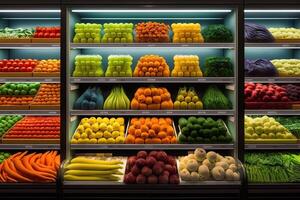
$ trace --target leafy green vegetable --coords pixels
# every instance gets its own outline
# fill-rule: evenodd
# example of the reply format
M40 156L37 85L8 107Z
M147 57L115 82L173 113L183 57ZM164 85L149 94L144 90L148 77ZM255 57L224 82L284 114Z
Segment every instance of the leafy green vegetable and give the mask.
M209 86L204 93L202 100L204 105L204 109L230 109L231 107L231 103L229 100L222 92L217 86L213 85L211 86Z
M233 69L233 65L230 58L226 57L208 57L205 62L205 70L204 75L207 77L230 77L234 76Z
M34 33L34 29L32 28L16 28L16 29L5 27L7 28L1 29L0 30L0 38L3 39L7 39L24 38L32 38Z
M294 135L298 138L300 138L300 117L296 116L291 116L287 117L283 116L277 116L279 117L275 117L276 121L277 121L285 127Z
M217 24L213 25L210 25L205 28L202 30L202 34L205 40L205 42L233 42L233 35L231 31L226 27L222 24Z

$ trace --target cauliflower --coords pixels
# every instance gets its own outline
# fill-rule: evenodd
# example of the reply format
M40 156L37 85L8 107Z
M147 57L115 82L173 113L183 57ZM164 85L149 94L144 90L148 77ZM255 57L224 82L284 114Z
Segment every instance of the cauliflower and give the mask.
M209 152L208 152L206 156L207 156L207 158L210 162L215 163L217 159L217 154L215 152L211 151Z
M188 170L190 171L188 172L193 172L197 171L199 166L197 161L194 159L190 159L189 161L188 159L187 165L186 165Z
M210 175L209 168L205 165L201 165L201 167L200 165L198 169L199 177L200 181L204 181L209 179Z
M179 174L182 180L187 181L189 181L191 179L191 175L189 171L186 169L184 169L180 171Z
M206 151L205 150L201 148L197 148L196 150L195 148L194 154L197 160L197 161L202 162L206 157Z
M223 168L220 166L216 166L212 169L211 173L213 178L218 181L224 180L225 176L225 172Z
M206 166L207 166L209 170L212 170L214 168L215 164L210 162L208 159L206 159L201 163Z

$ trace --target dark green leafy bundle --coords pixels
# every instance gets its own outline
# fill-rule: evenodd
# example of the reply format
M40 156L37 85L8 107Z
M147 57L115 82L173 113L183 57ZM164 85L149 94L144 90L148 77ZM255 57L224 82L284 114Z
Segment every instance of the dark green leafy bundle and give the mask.
M247 153L245 156L245 167L249 182L263 183L296 182L300 182L300 155L287 153Z
M213 86L209 86L204 93L202 100L203 101L204 109L230 109L231 107L231 103L229 100L222 92L217 86L211 85Z
M205 71L204 75L207 77L230 77L234 76L233 69L233 65L230 58L226 57L208 57L205 62Z
M281 124L285 127L294 135L298 138L300 138L300 117L296 116L290 116L288 117L281 116L274 118Z
M226 27L222 24L217 24L213 25L210 25L205 28L202 30L202 34L204 38L205 42L233 42L233 35L231 31Z

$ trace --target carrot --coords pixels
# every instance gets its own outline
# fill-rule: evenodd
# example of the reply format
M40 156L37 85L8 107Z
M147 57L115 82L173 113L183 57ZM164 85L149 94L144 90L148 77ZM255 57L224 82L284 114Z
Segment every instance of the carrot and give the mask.
M55 179L54 178L50 178L42 175L36 171L33 171L29 169L25 168L25 167L21 161L16 159L13 160L13 161L17 170L28 177L30 177L34 180L51 180L55 181Z
M16 153L10 156L9 158L11 159L21 154L23 152L19 152L17 153Z
M40 163L37 163L36 160L39 159L40 154L35 156L30 160L30 163L33 169L37 171L47 173L47 174L56 175L56 171L54 171L51 169L50 169L46 166Z
M55 169L58 170L60 165L60 155L57 155L55 158Z
M41 162L40 160L41 164L44 164L45 166L46 161L46 157L49 152L48 150L46 153L42 154L41 158Z
M0 167L0 182L5 182L3 175L2 177L1 169L2 171L3 164L1 162Z
M4 182L8 181L7 180L7 174L4 170L2 166L2 172L1 172L3 179L4 177Z
M45 162L46 167L47 166L51 166L52 159L52 155L53 151L51 151L46 155Z
M19 155L12 158L10 159L20 159L29 152L27 151L24 152Z
M6 170L7 176L8 177L10 177L18 181L23 182L34 182L30 179L28 179L28 178L21 175L15 171L13 171L10 167L9 169L8 162L13 162L10 160L5 160L3 165L4 167L5 172Z

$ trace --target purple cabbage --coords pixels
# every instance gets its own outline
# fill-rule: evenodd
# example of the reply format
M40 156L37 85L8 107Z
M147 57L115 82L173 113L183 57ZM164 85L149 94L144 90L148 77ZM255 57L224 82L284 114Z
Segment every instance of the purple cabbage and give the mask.
M263 59L251 60L246 59L245 64L245 76L248 77L271 77L278 76L278 72L274 65L268 60L267 59Z
M248 42L274 42L274 40L275 40L273 36L265 26L257 24L249 23L245 23L245 41Z

